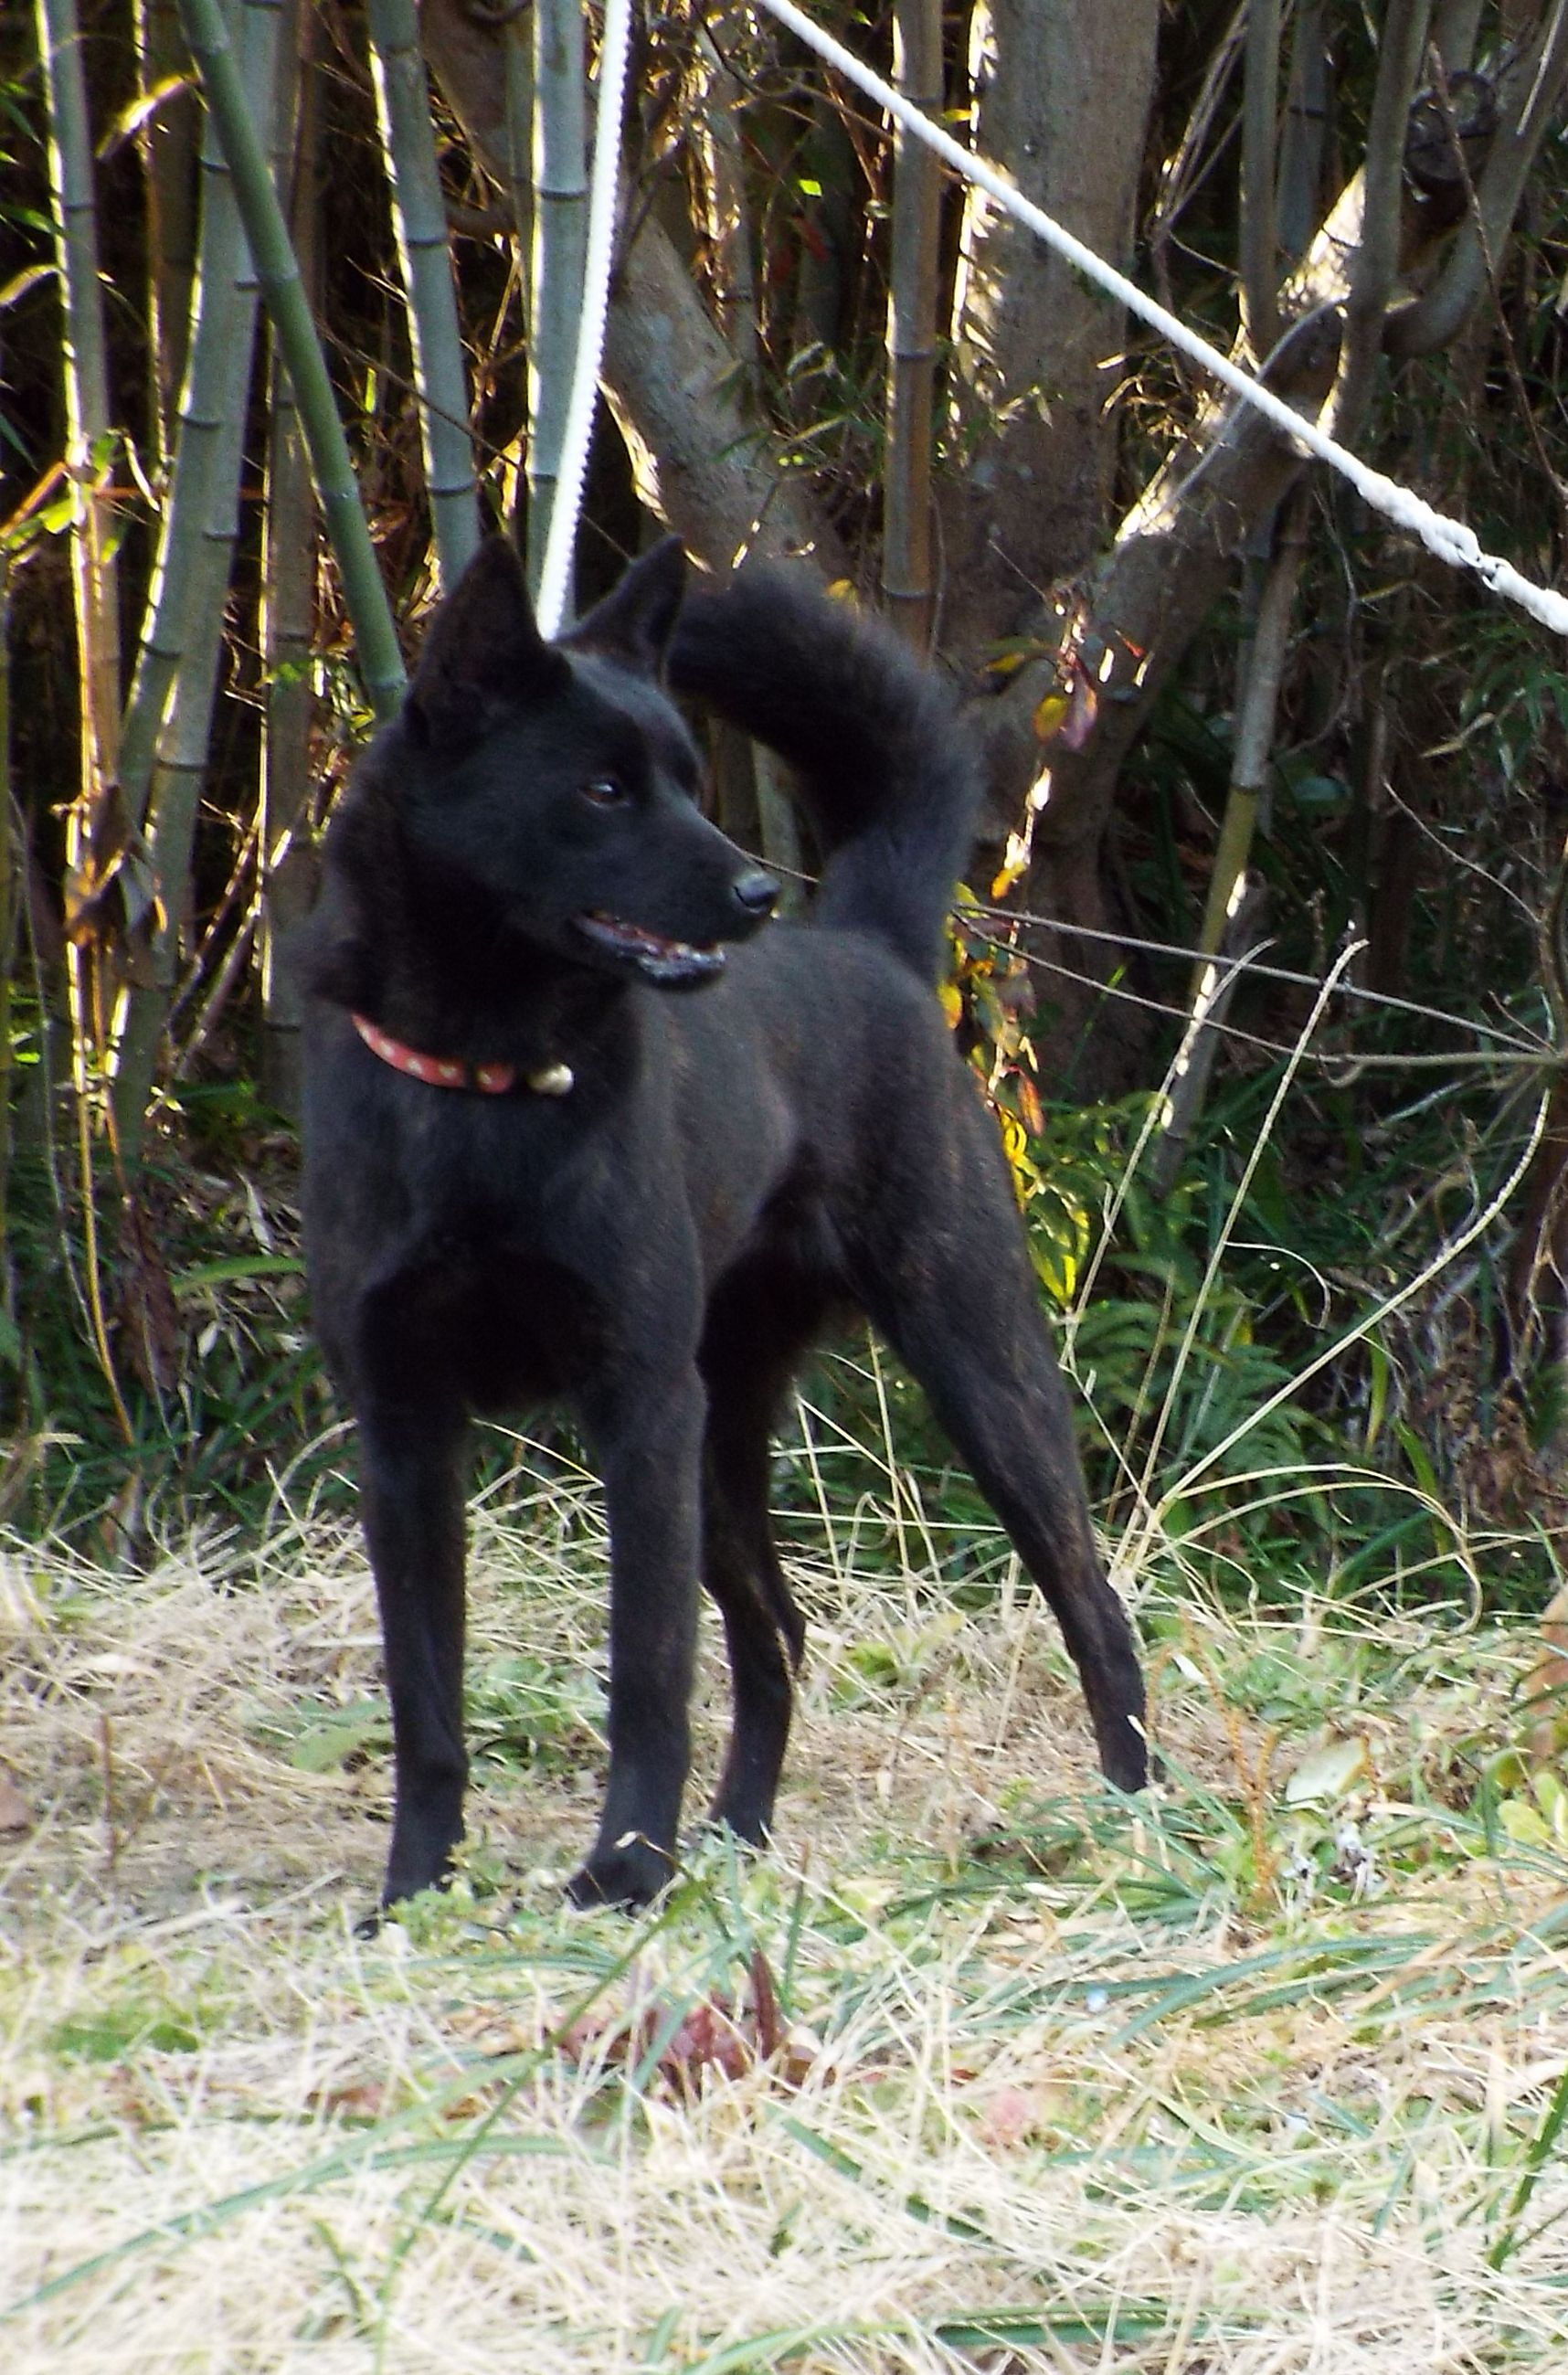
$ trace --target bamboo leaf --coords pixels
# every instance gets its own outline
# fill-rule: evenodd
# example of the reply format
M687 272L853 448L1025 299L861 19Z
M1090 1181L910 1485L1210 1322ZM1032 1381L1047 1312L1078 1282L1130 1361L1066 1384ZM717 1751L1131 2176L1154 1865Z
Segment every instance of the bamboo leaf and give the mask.
M124 109L100 142L96 153L100 162L111 160L174 99L196 87L194 76L176 73L164 77Z

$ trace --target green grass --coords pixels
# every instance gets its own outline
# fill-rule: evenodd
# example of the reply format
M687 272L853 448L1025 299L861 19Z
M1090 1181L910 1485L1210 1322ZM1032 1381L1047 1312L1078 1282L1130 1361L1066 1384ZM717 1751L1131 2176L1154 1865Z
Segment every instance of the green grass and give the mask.
M1133 2375L1385 2375L1393 2369L1557 2369L1568 2309L1568 1845L1551 1778L1521 1755L1529 1626L1473 1626L1458 1605L1403 1614L1290 1590L1237 1614L1150 1555L1137 1581L1170 1780L1136 1812L1095 1786L1082 1716L1055 1633L979 1523L965 1546L906 1477L896 1507L868 1492L794 1562L814 1642L774 1855L758 1861L708 1841L663 1905L639 1923L566 1911L559 1885L592 1831L605 1551L595 1495L560 1459L524 1456L476 1511L474 1839L462 1884L371 1941L353 1933L377 1883L388 1790L371 1594L353 1532L308 1513L276 1525L259 1550L212 1535L174 1541L139 1575L11 1542L0 1567L4 1755L36 1819L0 1856L0 2363L20 2375L187 2369L643 2370L1133 2370ZM719 1755L717 1680L701 1728L705 1776ZM961 1623L942 1597L954 1565L975 1577Z

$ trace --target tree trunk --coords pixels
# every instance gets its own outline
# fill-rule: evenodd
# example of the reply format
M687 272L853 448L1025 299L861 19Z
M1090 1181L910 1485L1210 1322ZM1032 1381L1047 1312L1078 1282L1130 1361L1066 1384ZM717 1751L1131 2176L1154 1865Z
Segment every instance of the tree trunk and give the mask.
M1102 544L1110 513L1118 424L1108 408L1124 341L1122 311L980 191L971 189L965 206L955 308L951 437L967 457L943 489L942 519L948 573L942 620L943 641L971 661L1033 609L1032 592L1081 568ZM971 38L976 149L1012 175L1025 194L1111 262L1126 264L1152 93L1160 0L977 0Z

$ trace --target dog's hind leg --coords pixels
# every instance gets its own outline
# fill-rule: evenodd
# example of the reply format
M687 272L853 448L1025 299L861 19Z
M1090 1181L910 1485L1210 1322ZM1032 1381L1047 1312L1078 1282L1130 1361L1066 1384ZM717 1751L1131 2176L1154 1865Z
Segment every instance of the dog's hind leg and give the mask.
M731 1672L734 1709L730 1745L710 1816L749 1844L761 1844L769 1832L793 1711L792 1671L799 1666L806 1632L779 1563L768 1510L772 1396L758 1400L737 1381L721 1400L716 1394L710 1419L704 1474L703 1580L722 1616Z
M463 1675L465 1636L465 1547L463 1425L455 1412L380 1406L360 1408L360 1512L378 1592L395 1744L395 1820L382 1902L390 1905L447 1877L451 1852L462 1837L467 1764L463 1737Z
M1104 1772L1114 1785L1135 1791L1149 1779L1144 1688L1131 1625L1103 1571L1094 1545L1067 1395L1035 1299L1007 1182L987 1164L984 1176L965 1181L966 1211L934 1214L902 1255L869 1264L866 1307L925 1390L934 1412L999 1517L1026 1567L1055 1613L1080 1679Z
M710 1309L701 1355L709 1404L703 1477L703 1580L724 1623L732 1683L733 1718L730 1744L710 1816L749 1843L761 1844L769 1831L793 1713L793 1676L802 1659L806 1629L779 1562L769 1511L771 1443L804 1350L819 1331L827 1302L798 1264L762 1257L726 1282Z

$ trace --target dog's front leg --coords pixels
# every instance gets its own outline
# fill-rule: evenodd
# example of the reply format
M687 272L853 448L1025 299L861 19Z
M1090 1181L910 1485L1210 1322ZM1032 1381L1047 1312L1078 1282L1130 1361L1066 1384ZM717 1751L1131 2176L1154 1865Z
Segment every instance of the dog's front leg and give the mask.
M638 1905L651 1901L672 1875L681 1802L690 1762L689 1707L695 1647L700 1545L700 1477L706 1397L694 1366L678 1379L647 1377L584 1410L584 1420L604 1482L611 1542L608 1738L610 1755L605 1808L595 1849L570 1885L574 1902Z
M467 1762L464 1746L462 1697L465 1635L465 1531L462 1420L453 1412L383 1407L360 1410L360 1512L377 1588L395 1744L395 1819L382 1901L388 1906L447 1878L452 1850L461 1838Z

